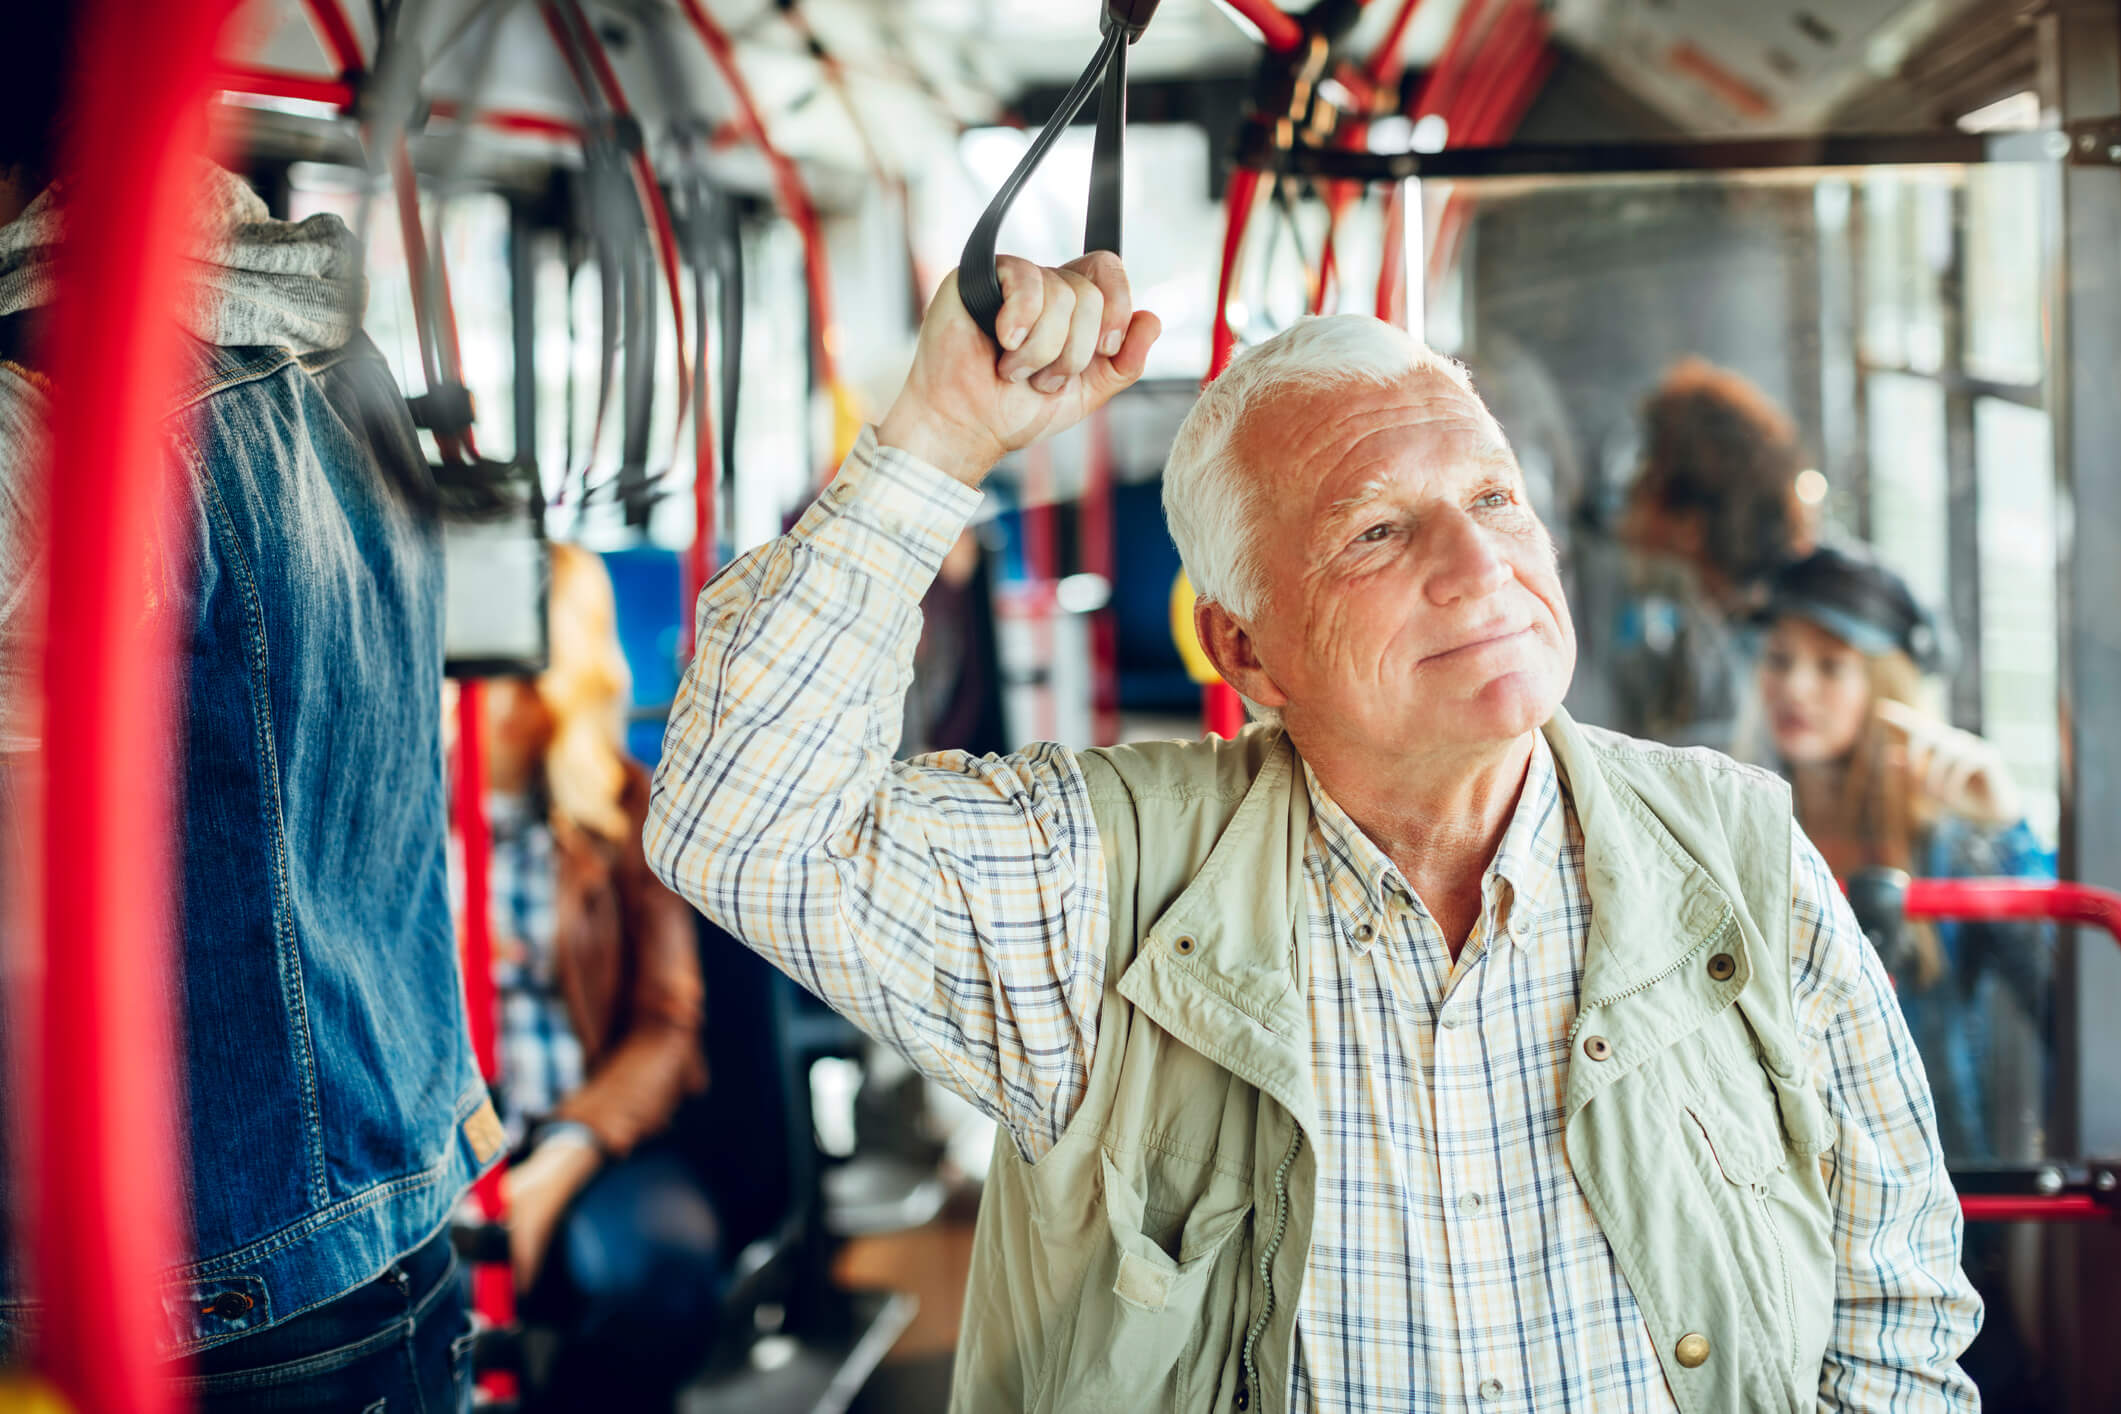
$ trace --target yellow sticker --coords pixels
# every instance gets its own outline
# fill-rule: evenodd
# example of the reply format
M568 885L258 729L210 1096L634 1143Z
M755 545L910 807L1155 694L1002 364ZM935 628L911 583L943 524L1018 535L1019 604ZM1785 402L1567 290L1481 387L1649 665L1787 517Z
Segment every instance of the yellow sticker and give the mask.
M463 1123L464 1136L472 1146L477 1163L484 1165L500 1152L506 1141L505 1130L490 1099L486 1099Z

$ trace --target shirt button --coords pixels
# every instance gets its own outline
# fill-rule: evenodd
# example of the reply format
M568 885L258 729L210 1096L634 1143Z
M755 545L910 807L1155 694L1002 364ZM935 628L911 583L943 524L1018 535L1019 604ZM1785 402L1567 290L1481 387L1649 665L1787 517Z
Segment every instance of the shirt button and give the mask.
M1485 1202L1480 1194L1468 1192L1462 1195L1457 1201L1457 1209L1461 1216L1470 1218L1478 1216Z
M1501 1380L1491 1378L1481 1382L1478 1388L1479 1395L1483 1400L1492 1401L1499 1399L1505 1390Z
M1447 1011L1439 1019L1439 1024L1446 1029L1456 1029L1464 1024L1465 1018L1461 1012Z
M1353 936L1357 941L1366 943L1372 940L1375 932L1370 924L1364 923L1356 927L1353 931Z

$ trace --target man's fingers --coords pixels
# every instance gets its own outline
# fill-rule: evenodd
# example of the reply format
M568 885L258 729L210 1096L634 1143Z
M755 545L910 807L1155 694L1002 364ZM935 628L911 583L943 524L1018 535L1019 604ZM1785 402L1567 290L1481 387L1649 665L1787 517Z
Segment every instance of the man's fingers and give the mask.
M1005 355L998 365L999 374L1008 381L1023 382L1059 357L1066 343L1074 310L1075 292L1057 271L1041 268L1037 272L1042 284L1041 312L1017 348Z
M1061 277L1074 295L1075 303L1065 341L1058 357L1034 376L1031 386L1043 393L1057 393L1069 379L1083 372L1098 355L1098 344L1102 329L1103 298L1097 286L1085 276L1070 270L1062 270Z
M1103 309L1097 345L1098 352L1107 357L1115 356L1122 346L1133 316L1131 289L1123 263L1117 254L1107 251L1088 252L1062 267L1086 277L1095 284L1103 299Z
M1148 353L1162 332L1160 318L1149 311L1138 311L1131 317L1119 351L1111 357L1111 370L1128 384L1140 378L1145 370Z
M995 333L1005 352L1019 349L1043 313L1047 289L1046 271L1033 263L1014 256L998 256L996 264L1004 299L996 318Z

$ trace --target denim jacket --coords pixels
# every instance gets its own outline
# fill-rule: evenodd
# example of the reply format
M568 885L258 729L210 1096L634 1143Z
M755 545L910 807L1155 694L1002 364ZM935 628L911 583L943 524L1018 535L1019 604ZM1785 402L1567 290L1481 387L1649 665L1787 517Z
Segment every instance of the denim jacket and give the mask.
M186 1161L182 1177L191 1259L163 1281L169 1354L200 1350L298 1315L371 1279L443 1226L461 1193L498 1152L502 1135L471 1055L447 880L444 768L440 731L443 572L437 524L403 490L426 466L403 400L375 347L358 334L328 351L191 342L191 362L168 427L181 534L156 560L158 579L182 594L190 643L179 659L176 834ZM0 1344L35 1321L32 1309L0 1304ZM0 1260L6 1295L23 1295L12 1261Z

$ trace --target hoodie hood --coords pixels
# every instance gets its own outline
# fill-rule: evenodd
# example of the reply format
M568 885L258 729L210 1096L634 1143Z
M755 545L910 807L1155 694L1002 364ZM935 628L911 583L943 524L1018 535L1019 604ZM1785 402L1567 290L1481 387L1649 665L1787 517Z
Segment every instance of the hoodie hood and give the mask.
M261 198L240 178L211 163L200 162L195 173L197 228L189 255L189 274L176 312L184 328L203 342L230 347L273 346L308 353L338 348L358 330L366 296L358 243L340 218L322 213L297 224L273 220ZM0 228L0 317L44 306L52 299L57 250L63 236L66 213L57 184L44 191L14 222Z

